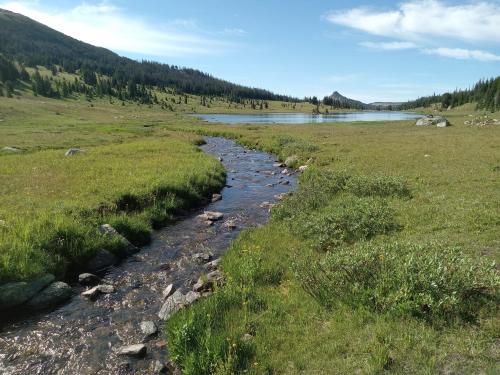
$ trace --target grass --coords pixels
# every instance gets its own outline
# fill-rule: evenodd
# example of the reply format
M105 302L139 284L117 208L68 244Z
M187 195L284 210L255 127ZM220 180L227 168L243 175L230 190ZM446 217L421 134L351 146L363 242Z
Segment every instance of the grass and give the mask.
M152 228L166 224L178 210L188 208L200 203L225 183L225 175L222 165L216 160L205 155L197 149L198 137L168 132L158 132L155 137L150 136L118 138L112 142L99 140L97 133L88 134L89 142L82 142L84 152L71 157L64 157L65 148L72 139L70 131L65 140L59 132L52 140L51 147L39 150L27 146L28 152L1 156L0 171L0 217L5 223L0 229L0 281L28 279L44 272L51 272L63 277L70 271L82 266L98 248L115 246L96 233L99 224L109 222L138 246L147 243ZM37 134L25 133L25 127L16 135L22 145L36 142ZM55 245L59 238L63 243L57 250ZM48 121L47 114L38 121Z
M23 154L0 153L0 215L8 224L0 229L3 281L50 271L65 275L102 246L120 254L120 245L96 234L98 224L108 221L138 245L147 241L151 229L165 224L175 210L198 201L221 183L223 172L219 163L195 150L200 135L223 135L251 147L273 152L281 159L296 155L296 166L310 161L309 171L302 175L300 190L283 202L268 225L243 232L224 256L222 266L227 282L210 297L202 300L168 320L166 333L170 355L188 374L223 373L275 374L372 373L497 373L499 360L498 270L493 262L499 260L500 127L465 127L464 121L477 114L470 105L444 113L454 126L445 129L416 127L410 121L303 125L238 125L208 124L174 112L128 103L124 106L101 98L89 103L83 99L53 100L25 95L11 99L0 98L0 138L3 144L24 148ZM249 110L213 104L211 108L196 106L198 112ZM63 157L65 149L76 146L87 151L72 158ZM193 107L200 99L194 97L187 100ZM180 105L175 111L193 111Z
M187 374L247 372L256 374L391 373L498 373L498 314L499 278L495 261L499 260L500 207L498 174L500 129L496 127L472 127L462 124L473 112L468 107L445 113L454 126L446 129L416 127L409 121L382 123L330 124L299 126L175 126L171 129L232 137L242 144L274 152L282 158L297 154L300 164L311 158L313 166L302 176L300 190L273 211L273 219L268 226L244 232L223 257L222 267L227 277L227 284L210 297L179 313L167 323L167 336L175 360ZM195 341L185 341L178 333L188 327ZM251 334L253 338L242 343L245 334Z

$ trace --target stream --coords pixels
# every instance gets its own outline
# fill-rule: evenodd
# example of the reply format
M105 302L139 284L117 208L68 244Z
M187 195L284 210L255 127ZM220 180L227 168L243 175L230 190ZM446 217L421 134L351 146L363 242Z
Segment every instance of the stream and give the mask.
M102 295L94 302L79 295L86 289L75 284L73 297L69 302L50 312L7 323L0 330L0 374L18 375L79 374L154 374L153 367L157 360L165 364L168 350L162 330L163 324L157 315L163 303L162 291L171 283L183 293L188 292L201 274L208 273L203 263L193 257L197 253L213 253L213 259L219 258L242 229L266 224L269 215L268 209L260 206L264 202L275 202L277 195L292 190L297 184L296 177L282 174L282 169L272 165L277 161L273 155L243 148L232 141L221 138L206 137L207 144L200 147L207 153L221 158L227 170L227 185L222 191L222 200L213 203L201 210L194 211L176 223L154 233L152 243L117 266L109 269L103 277L104 282L115 286L117 292ZM116 350L123 345L146 343L147 355L140 359L118 355ZM196 217L205 210L223 212L224 218L209 227ZM146 340L140 328L142 321L154 321L159 332Z

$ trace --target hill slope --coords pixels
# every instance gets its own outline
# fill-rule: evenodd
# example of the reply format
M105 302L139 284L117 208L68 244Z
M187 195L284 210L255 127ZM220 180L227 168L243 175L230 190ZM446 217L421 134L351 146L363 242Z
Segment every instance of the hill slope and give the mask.
M219 79L197 70L147 61L140 62L120 56L109 50L91 45L77 40L22 15L5 10L0 8L0 54L29 66L43 65L49 67L53 65L61 66L65 71L72 73L78 70L89 70L96 73L106 75L124 84L131 82L137 84L172 87L181 92L200 95L213 95L252 99L289 101L293 98L282 95L278 95L266 90L242 86Z
M373 107L360 101L345 97L345 96L341 95L338 91L334 91L332 95L326 96L323 100L323 104L338 108L346 108L365 109L369 109Z

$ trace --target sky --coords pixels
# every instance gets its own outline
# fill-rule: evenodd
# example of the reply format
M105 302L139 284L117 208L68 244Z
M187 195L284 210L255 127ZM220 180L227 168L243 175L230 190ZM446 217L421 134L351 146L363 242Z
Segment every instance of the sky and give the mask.
M346 96L366 102L381 101L406 101L425 95L469 87L479 80L500 75L500 0L469 1L425 0L380 1L306 0L254 0L246 1L224 0L166 0L160 1L104 0L26 0L16 1L0 0L0 7L23 14L75 38L138 60L147 59L185 67L195 68L233 82L298 97L313 96L323 97L337 91Z

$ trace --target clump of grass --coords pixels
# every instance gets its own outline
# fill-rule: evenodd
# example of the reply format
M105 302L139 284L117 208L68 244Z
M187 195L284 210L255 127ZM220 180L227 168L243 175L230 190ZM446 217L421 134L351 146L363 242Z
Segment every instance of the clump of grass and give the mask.
M315 248L325 251L333 249L343 244L350 244L360 240L370 239L378 234L386 234L398 228L395 219L395 214L386 201L379 198L360 198L342 194L339 198L317 212L312 213L308 212L297 215L292 225L293 230L301 237L311 242Z
M435 322L440 322L457 318L469 321L475 320L483 307L498 299L500 279L496 272L494 263L474 259L464 253L459 249L434 243L419 245L399 242L382 244L376 244L368 242L351 247L344 247L328 253L323 259L312 262L304 258L295 264L295 271L304 288L322 304L331 308L341 303L354 307L365 306L379 312L387 312L399 315L409 315Z
M239 314L239 310L245 303L244 295L239 288L229 285L222 290L218 291L210 298L198 302L195 309L182 310L170 319L167 324L170 354L173 360L180 365L183 374L231 374L240 373L248 367L255 351L254 344L243 339L245 333L244 324L228 331L228 324L231 324L235 313L244 320L244 316Z
M134 216L122 214L117 216L113 217L108 220L109 224L114 228L122 235L126 238L133 244L137 246L143 246L149 244L151 240L152 231L150 226L144 218L140 215L134 215Z

